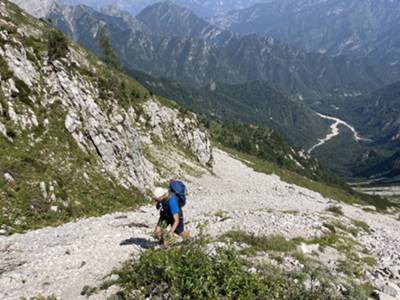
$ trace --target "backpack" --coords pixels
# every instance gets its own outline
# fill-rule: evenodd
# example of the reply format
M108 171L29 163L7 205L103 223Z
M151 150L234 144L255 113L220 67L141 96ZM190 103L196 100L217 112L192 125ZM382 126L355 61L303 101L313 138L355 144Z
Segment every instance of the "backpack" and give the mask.
M185 206L186 202L186 187L184 183L180 181L172 181L170 184L169 188L171 192L172 192L176 195L178 199L179 205L181 207Z

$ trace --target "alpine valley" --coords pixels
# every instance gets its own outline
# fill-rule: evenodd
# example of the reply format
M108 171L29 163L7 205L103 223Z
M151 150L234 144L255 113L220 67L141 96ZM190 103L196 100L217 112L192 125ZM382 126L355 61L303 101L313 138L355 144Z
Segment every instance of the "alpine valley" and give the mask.
M363 97L399 80L398 71L392 61L386 62L369 55L340 55L349 53L323 51L283 39L287 44L280 41L281 36L268 31L271 37L260 31L250 34L234 29L233 24L222 20L232 20L229 14L221 15L215 10L210 10L221 16L212 19L212 23L199 17L187 8L181 7L171 2L161 2L146 6L136 17L120 9L121 5L103 6L98 10L85 5L69 6L54 2L45 2L40 10L34 1L19 1L15 1L36 16L51 20L52 25L64 32L77 42L100 56L99 31L103 27L109 35L124 69L148 88L163 96L174 99L186 107L224 121L238 121L275 129L284 139L294 146L309 149L328 134L332 121L320 117L314 111L324 112L331 107L333 101ZM349 179L364 174L363 170L390 158L394 153L392 149L385 151L366 140L357 140L344 128L339 128L342 134L314 150L313 154L327 167L339 175ZM363 132L354 119L344 119L358 131ZM247 11L259 5L279 5L274 0L270 2L243 9ZM308 6L322 4L319 0L304 4L304 12ZM341 116L335 110L331 116ZM293 7L287 4L285 10ZM344 148L343 143L351 146ZM261 19L269 19L260 15Z
M400 79L396 61L399 49L396 33L399 11L396 1L282 0L250 1L233 0L119 1L59 0L0 0L0 299L57 300L96 299L105 300L168 299L264 299L269 300L400 299L400 204L398 183L400 178ZM185 186L187 201L173 217L171 230L160 218L172 207L174 194L170 179L179 179ZM176 224L188 231L182 235L174 234Z

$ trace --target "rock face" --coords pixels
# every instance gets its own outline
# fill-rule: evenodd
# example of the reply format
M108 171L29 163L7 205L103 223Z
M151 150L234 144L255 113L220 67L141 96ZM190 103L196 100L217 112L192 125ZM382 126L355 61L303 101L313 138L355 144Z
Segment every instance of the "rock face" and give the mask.
M39 18L47 16L48 12L55 6L56 6L56 1L54 0L38 0L40 1L34 0L15 0L13 2L25 10L30 12L35 17Z
M195 115L193 114L187 114L184 116L179 116L179 112L177 110L161 106L157 101L148 101L144 107L144 111L148 118L154 134L158 136L163 141L166 132L166 139L174 137L180 141L192 151L202 165L207 165L212 162L210 141L205 133L199 129L199 124Z

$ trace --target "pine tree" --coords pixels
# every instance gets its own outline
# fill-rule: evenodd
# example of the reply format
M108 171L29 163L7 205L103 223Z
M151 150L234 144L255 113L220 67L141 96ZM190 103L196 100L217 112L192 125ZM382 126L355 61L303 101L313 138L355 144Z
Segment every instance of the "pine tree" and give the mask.
M100 30L99 35L99 45L102 52L102 60L108 65L114 68L119 69L120 65L118 57L115 52L112 46L108 35L104 27L103 26Z

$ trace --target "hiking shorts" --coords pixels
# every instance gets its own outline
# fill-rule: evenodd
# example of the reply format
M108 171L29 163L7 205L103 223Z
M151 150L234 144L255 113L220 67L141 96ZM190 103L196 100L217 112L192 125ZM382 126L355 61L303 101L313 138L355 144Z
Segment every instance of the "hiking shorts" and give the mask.
M166 223L168 225L172 226L174 221L173 218L169 217L166 217L161 211L159 220L157 224L159 226L163 225L162 224L162 223ZM179 222L177 227L175 231L173 232L179 235L183 232L184 232L184 219L182 214L179 218Z

